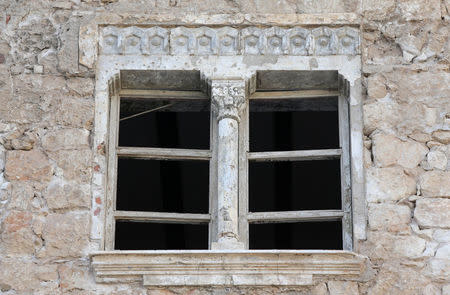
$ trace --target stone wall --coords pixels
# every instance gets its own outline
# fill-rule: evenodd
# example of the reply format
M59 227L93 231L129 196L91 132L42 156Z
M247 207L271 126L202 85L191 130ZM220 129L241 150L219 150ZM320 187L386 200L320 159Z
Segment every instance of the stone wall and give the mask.
M319 1L303 0L145 0L98 1L93 0L29 1L0 1L0 4L0 152L0 294L141 294L162 295L185 294L415 294L450 294L450 64L449 20L450 2L446 0L352 0ZM368 270L360 281L347 281L324 278L313 287L291 288L219 288L145 289L139 285L117 285L95 284L90 267L88 252L98 249L98 244L90 239L91 214L100 214L92 207L101 200L91 196L92 175L100 167L92 160L95 153L102 153L103 146L93 146L94 98L95 70L79 64L78 35L80 26L103 13L121 13L116 22L133 22L140 15L170 14L174 17L201 14L244 14L249 19L255 19L264 14L350 13L356 13L360 18L362 41L362 57L365 92L364 118L366 183L368 210L367 240L358 245L359 252L370 258Z

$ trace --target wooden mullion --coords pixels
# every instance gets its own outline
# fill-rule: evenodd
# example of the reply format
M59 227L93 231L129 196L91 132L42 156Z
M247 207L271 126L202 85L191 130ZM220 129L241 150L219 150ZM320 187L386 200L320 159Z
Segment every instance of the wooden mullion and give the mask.
M249 98L252 99L261 99L265 100L276 99L295 99L310 98L331 97L335 97L339 95L339 92L335 90L299 90L297 91L258 91L253 93Z
M109 124L109 134L107 148L107 190L106 197L105 220L105 241L104 246L105 250L113 250L114 248L115 222L113 214L116 204L117 174L117 160L116 147L118 143L119 134L120 98L118 94L119 88L119 77L115 76L110 83L109 88L110 101Z
M209 99L207 95L200 91L185 91L163 90L152 90L124 89L120 89L120 97L133 98L140 98L161 99L168 100L172 99L187 100L200 100Z
M163 160L167 159L171 159L178 160L176 159L193 160L210 160L211 156L211 151L207 150L183 149L156 148L133 147L117 147L117 155L120 157L130 158L153 159L159 159Z
M351 174L350 151L350 128L349 124L350 120L349 115L348 88L347 82L344 78L340 76L339 90L340 94L338 100L339 131L339 136L340 146L342 150L342 155L340 160L341 180L341 195L342 209L344 212L342 223L343 249L351 251L353 248L353 241L352 237L353 231L352 213L351 192Z
M324 149L320 150L299 150L291 151L269 152L254 152L248 153L248 159L251 161L300 161L319 160L336 159L340 157L342 153L342 149Z
M273 223L296 222L328 221L341 220L345 213L341 210L302 210L300 211L288 211L266 212L254 212L248 213L247 217L249 223Z
M114 220L124 220L142 222L148 222L171 223L196 224L209 223L211 216L210 214L177 213L154 212L130 211L114 211Z

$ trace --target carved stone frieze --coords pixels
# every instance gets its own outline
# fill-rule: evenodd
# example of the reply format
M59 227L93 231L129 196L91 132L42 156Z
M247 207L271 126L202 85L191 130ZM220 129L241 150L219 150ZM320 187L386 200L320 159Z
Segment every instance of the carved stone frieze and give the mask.
M208 27L204 26L195 28L180 27L166 28L157 26L151 27L123 27L107 26L102 29L100 45L100 54L107 55L300 55L304 56L311 55L359 55L359 30L351 27L332 28L323 26L310 29L299 27L283 28L274 26L265 28L255 27L234 28L230 27Z

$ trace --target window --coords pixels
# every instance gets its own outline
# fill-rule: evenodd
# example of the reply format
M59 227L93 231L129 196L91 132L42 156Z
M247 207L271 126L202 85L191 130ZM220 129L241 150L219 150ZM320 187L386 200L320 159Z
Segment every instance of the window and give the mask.
M349 114L345 80L339 76L337 71L258 71L251 78L221 79L206 79L197 71L121 71L120 77L111 82L110 135L108 153L109 164L108 185L111 206L107 213L106 246L110 249L129 250L198 249L352 249L349 136Z

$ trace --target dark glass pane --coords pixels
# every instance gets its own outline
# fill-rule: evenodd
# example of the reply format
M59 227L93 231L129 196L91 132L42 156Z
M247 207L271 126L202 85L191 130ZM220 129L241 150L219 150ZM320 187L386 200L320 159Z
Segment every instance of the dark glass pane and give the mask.
M342 227L340 221L328 222L315 222L293 223L258 224L250 224L249 230L250 236L250 249L313 249L342 250Z
M200 224L196 225L188 224L174 224L152 223L145 223L121 221L116 221L115 245L115 249L120 250L173 250L196 249L208 249L208 224Z
M168 101L144 99L131 99L121 98L120 109L119 140L119 146L148 147L171 148L202 149L209 149L210 127L210 110L209 101L205 100L195 101ZM131 117L140 113L144 113L137 116ZM155 111L147 112L151 110Z
M281 151L315 149L322 149L339 148L339 134L338 121L337 100L336 96L331 98L303 99L267 100L250 100L250 151L256 152L263 151Z
M191 213L208 213L209 201L209 161L173 161L147 160L120 158L118 162L117 203L117 210L144 211Z
M340 160L334 160L299 161L285 162L249 162L249 212L277 211L304 210L341 209L341 203L340 166Z

